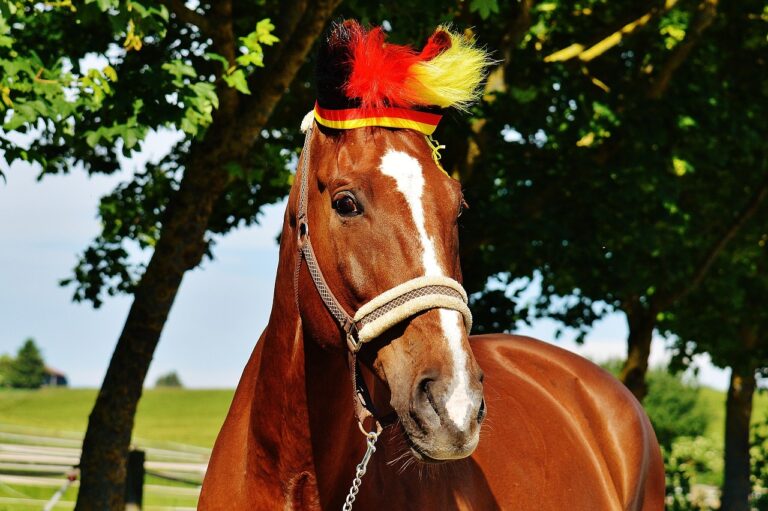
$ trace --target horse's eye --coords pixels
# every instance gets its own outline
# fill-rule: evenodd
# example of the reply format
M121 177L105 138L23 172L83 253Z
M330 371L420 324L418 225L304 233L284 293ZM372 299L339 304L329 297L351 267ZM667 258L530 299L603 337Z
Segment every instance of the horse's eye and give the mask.
M359 205L355 199L351 194L346 193L338 196L332 202L333 209L336 210L339 215L344 216L355 216L361 213L362 211Z

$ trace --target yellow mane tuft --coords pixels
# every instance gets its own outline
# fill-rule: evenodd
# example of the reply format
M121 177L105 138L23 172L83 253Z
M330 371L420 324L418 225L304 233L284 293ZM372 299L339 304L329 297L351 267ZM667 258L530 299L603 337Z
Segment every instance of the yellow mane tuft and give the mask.
M412 91L413 96L419 99L420 104L438 106L444 108L452 107L464 111L482 96L480 86L487 73L487 69L493 61L485 50L477 47L474 40L453 32L446 27L441 27L437 30L443 30L450 36L451 46L430 60L422 61L412 65L405 86Z

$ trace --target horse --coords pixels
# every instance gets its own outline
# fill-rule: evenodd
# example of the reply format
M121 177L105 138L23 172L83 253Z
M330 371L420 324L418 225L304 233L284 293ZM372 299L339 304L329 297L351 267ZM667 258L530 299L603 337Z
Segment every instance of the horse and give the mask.
M374 124L342 130L323 123L319 107L301 123L307 136L286 206L272 308L267 325L245 367L211 456L199 501L200 510L283 510L378 509L415 510L660 511L664 506L664 467L653 429L640 404L618 380L590 361L550 344L527 337L504 334L470 336L471 320L460 278L458 220L464 204L461 185L441 168L431 142L418 130Z

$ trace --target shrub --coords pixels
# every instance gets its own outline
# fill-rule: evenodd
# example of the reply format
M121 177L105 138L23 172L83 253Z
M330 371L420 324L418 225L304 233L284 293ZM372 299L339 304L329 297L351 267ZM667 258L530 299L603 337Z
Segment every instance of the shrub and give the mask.
M643 404L650 418L660 444L667 449L670 449L674 440L680 437L696 437L704 434L708 421L707 413L698 403L699 392L698 387L687 381L680 375L672 374L665 370L659 369L648 372L648 393Z
M758 511L768 511L768 414L762 420L754 424L752 428L752 446L750 450L752 470L753 496L752 507Z
M179 388L184 387L178 375L174 370L157 378L155 385L157 387L168 387Z

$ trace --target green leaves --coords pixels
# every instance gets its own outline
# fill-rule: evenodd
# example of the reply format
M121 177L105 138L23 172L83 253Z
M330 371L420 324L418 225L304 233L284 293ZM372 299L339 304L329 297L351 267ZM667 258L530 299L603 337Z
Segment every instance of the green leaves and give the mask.
M663 37L664 45L667 50L671 50L684 40L690 20L690 15L687 11L680 9L673 9L662 18L659 25L659 32Z
M499 13L499 6L497 0L470 0L470 12L477 12L483 20L487 19L494 13Z
M266 18L258 22L255 30L244 37L239 38L243 48L244 54L236 59L238 64L242 66L251 66L263 67L263 50L262 45L271 46L280 40L271 33L275 28L270 19Z
M236 65L232 66L221 56L209 53L210 57L222 62L225 69L222 79L231 87L243 94L249 95L250 93L247 81L248 76L255 67L263 67L263 59L264 55L262 45L270 46L280 40L271 33L276 28L267 17L258 22L255 30L244 37L240 37L242 55L236 58Z
M234 88L240 92L244 94L251 94L247 84L247 80L244 70L235 68L230 74L225 74L222 78L229 86Z
M166 7L147 7L136 2L112 0L89 0L77 5L64 1L44 5L21 2L4 2L0 8L0 134L16 131L37 134L28 148L22 149L0 135L0 150L8 162L18 159L41 163L44 172L67 167L66 154L86 148L103 153L104 146L114 152L120 140L124 152L136 147L149 129L132 109L131 100L113 99L117 94L118 68L112 63L119 61L114 55L108 58L107 53L115 51L113 44L123 29L134 30L134 50L141 45L143 36L163 38L168 14ZM101 42L101 47L86 47L95 36ZM96 126L87 126L95 118L99 118ZM111 36L104 40L105 29Z
M190 136L198 136L212 121L213 110L218 107L219 103L214 84L207 81L196 81L198 75L194 68L180 59L177 59L162 65L162 69L172 76L172 83L178 89L175 93L177 97L171 100L184 111L178 127Z

